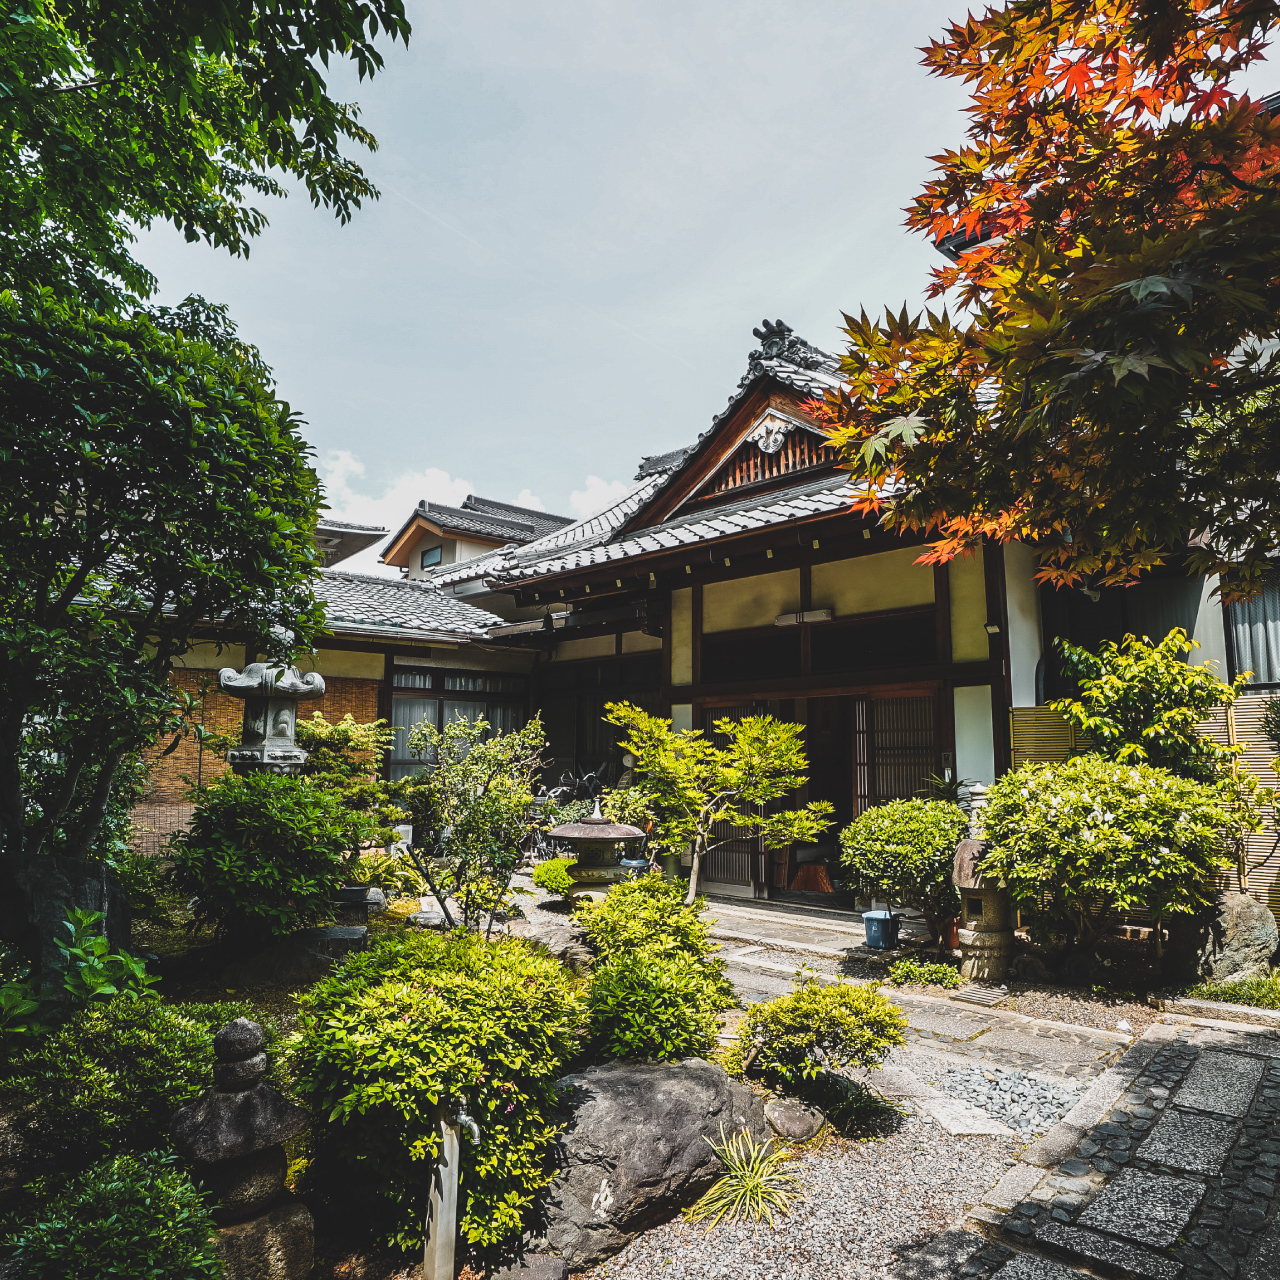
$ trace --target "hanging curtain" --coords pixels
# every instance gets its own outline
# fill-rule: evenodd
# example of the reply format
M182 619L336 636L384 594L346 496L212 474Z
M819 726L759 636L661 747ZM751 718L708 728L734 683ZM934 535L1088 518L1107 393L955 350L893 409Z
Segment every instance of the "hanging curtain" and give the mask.
M1272 572L1267 576L1263 590L1250 600L1232 603L1229 607L1230 627L1233 645L1234 674L1251 671L1253 684L1280 684L1280 573Z

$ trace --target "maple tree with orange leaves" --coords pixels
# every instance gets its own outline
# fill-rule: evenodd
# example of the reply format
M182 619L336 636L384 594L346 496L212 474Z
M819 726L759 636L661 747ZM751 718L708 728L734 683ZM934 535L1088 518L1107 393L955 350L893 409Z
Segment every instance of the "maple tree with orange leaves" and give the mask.
M1014 0L954 26L923 52L931 72L972 85L967 143L936 158L938 169L908 210L908 224L950 249L955 261L936 270L930 296L946 296L951 309L846 319L845 387L818 408L863 492L856 505L899 531L925 531L932 540L923 559L943 563L987 540L1032 542L1039 554L1042 581L1119 585L1179 552L1192 573L1219 573L1226 598L1254 593L1280 545L1280 117L1238 89L1239 73L1261 59L1280 21L1278 0Z

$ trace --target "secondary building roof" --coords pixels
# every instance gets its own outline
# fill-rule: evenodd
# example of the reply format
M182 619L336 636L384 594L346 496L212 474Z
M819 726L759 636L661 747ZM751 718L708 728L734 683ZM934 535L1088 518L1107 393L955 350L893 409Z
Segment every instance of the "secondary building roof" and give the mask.
M366 526L328 518L322 516L317 522L314 537L315 544L324 558L324 563L327 567L375 544L387 535L388 529L377 526Z
M485 635L488 628L504 621L497 616L444 593L431 583L383 578L334 570L324 570L315 594L325 603L327 621L334 634L378 635L423 640L437 639L456 643Z
M412 548L422 533L432 533L445 538L453 537L497 546L526 544L573 523L572 518L469 495L459 508L423 500L393 537L382 557L383 563L406 568Z

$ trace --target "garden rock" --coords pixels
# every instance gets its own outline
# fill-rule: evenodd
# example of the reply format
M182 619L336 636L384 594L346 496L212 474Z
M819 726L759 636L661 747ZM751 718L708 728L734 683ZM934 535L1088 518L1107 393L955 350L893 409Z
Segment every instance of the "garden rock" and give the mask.
M418 928L444 929L447 923L443 912L436 910L425 910L410 914L407 918L407 923Z
M677 1063L613 1063L569 1076L559 1082L565 1094L561 1118L566 1125L559 1139L560 1171L548 1192L546 1238L551 1250L578 1272L614 1254L649 1227L672 1217L679 1209L694 1202L723 1172L723 1165L707 1140L720 1142L722 1125L726 1137L746 1129L758 1143L770 1136L761 1100L747 1087L732 1080L722 1068L697 1058Z
M1265 975L1280 945L1280 937L1275 918L1268 908L1249 895L1235 892L1222 892L1206 910L1193 915L1181 914L1168 917L1169 941L1165 949L1164 970L1166 978L1180 982L1225 982Z
M221 1228L215 1237L217 1253L225 1268L225 1280L302 1280L310 1274L314 1260L314 1228L310 1212L301 1202L290 1201L245 1222Z
M561 1258L547 1254L528 1254L524 1258L492 1273L490 1280L567 1280L569 1273L568 1264Z
M224 972L224 981L239 987L290 987L312 984L330 973L338 961L366 946L368 932L366 926L330 926L304 930L285 938L246 960L231 964Z
M811 1140L821 1131L827 1121L825 1115L820 1109L794 1099L784 1098L769 1099L764 1108L765 1119L776 1134L789 1140L799 1142Z
M581 972L589 966L594 958L584 930L575 921L556 918L543 911L534 911L528 919L511 921L507 927L510 935L527 941L542 948L575 972Z

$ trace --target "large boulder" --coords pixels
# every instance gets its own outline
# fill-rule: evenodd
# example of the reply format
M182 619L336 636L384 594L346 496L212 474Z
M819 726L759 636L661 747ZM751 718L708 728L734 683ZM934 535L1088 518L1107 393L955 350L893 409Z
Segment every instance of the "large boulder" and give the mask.
M1179 914L1168 917L1169 938L1165 951L1163 968L1166 979L1178 982L1230 982L1267 974L1280 944L1280 937L1275 918L1268 908L1249 895L1236 892L1223 892L1207 908L1196 914Z
M613 1063L565 1077L559 1173L548 1191L545 1237L549 1251L563 1258L576 1273L614 1254L649 1227L666 1220L701 1196L725 1170L709 1143L746 1129L758 1142L770 1136L762 1101L749 1088L732 1080L722 1068L697 1058L675 1063Z
M506 928L512 937L521 938L542 949L576 972L582 972L589 966L594 957L585 932L575 921L535 908L527 919L510 921Z

